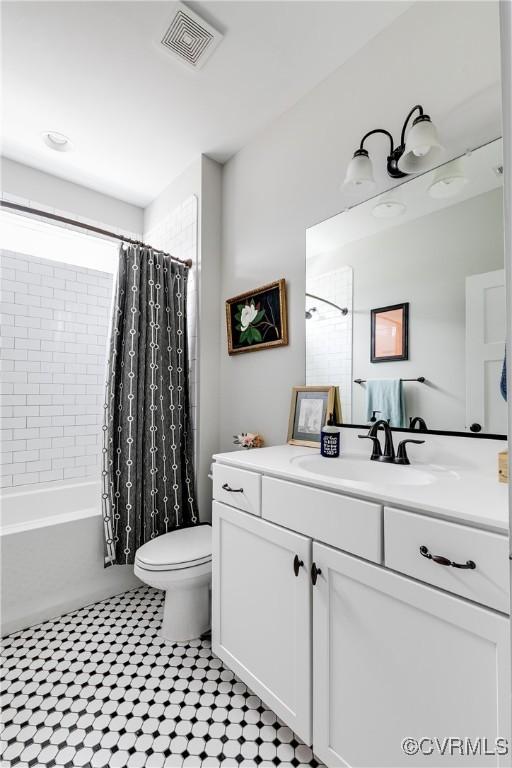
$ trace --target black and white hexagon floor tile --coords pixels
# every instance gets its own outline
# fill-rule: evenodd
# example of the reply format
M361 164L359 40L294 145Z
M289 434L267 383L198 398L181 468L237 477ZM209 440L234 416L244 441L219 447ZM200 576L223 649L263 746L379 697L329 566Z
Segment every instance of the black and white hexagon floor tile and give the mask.
M222 766L236 768L319 765L309 749L212 653L209 640L199 640L184 644L169 644L157 636L163 601L162 593L145 586L16 633L4 639L1 690L2 724L0 751L3 766L22 768L35 766L133 768L199 768Z

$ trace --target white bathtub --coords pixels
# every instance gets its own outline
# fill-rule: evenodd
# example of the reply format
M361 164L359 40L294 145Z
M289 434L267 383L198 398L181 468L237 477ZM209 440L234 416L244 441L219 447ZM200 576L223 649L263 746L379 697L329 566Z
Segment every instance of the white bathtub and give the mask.
M2 636L124 591L141 584L133 575L133 566L116 566L104 570L103 543L103 526L101 514L99 481L65 481L18 487L2 492L0 518L1 577L1 614Z

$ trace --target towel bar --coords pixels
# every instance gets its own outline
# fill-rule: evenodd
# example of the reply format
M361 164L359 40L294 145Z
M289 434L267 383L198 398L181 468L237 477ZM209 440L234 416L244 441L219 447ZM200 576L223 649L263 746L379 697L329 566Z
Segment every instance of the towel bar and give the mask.
M422 377L407 379L402 379L401 377L400 381L405 382L416 382L423 383L427 380L423 376ZM354 380L354 383L361 384L366 382L368 380L358 378Z

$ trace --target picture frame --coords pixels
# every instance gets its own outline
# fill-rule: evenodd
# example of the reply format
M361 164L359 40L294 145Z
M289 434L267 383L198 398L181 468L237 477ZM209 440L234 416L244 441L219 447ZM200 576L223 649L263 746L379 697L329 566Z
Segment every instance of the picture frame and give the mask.
M409 359L409 302L371 309L371 338L370 359L372 363L394 362Z
M338 387L334 386L295 386L292 390L292 394L289 418L287 442L292 445L300 445L319 448L321 431L332 412L336 423L341 423L341 411Z
M228 354L233 355L281 346L288 344L287 306L286 297L286 279L280 279L271 283L238 295L227 300L225 305L228 348Z

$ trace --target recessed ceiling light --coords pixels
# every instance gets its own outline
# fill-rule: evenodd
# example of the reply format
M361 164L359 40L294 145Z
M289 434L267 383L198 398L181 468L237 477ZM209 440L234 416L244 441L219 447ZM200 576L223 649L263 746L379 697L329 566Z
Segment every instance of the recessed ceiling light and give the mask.
M449 176L438 180L429 187L429 194L432 198L441 199L456 196L468 182L468 178L453 176Z
M42 134L43 141L47 146L56 151L64 152L68 151L72 148L72 144L67 136L59 132L53 131L47 131Z
M391 218L399 216L405 212L406 208L405 204L398 201L388 200L376 204L372 210L372 215L377 218Z

